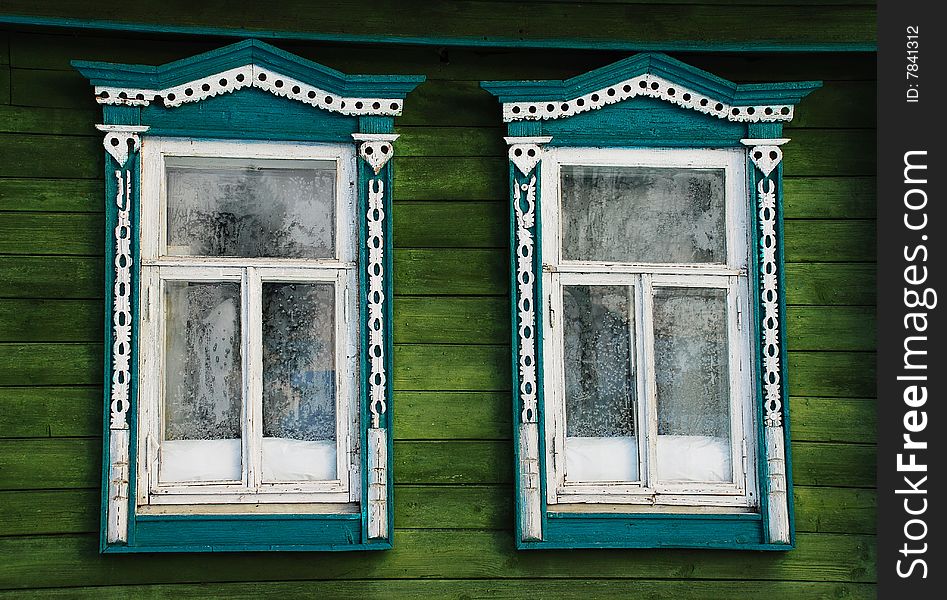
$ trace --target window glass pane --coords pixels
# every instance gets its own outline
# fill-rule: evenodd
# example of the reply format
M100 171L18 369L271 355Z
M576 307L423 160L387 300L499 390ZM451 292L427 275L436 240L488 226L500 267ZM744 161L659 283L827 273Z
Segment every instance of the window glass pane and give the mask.
M264 479L270 481L331 480L336 478L336 441L335 286L331 283L264 283L262 303L263 345L263 456Z
M704 288L656 287L654 291L654 344L658 431L658 478L663 481L731 481L729 356L727 314L727 293L726 289Z
M720 169L667 168L563 165L561 169L562 231L562 256L567 260L662 263L726 263L725 192L725 171Z
M566 285L563 289L565 389L567 432L566 444L567 478L572 481L596 481L600 480L633 481L638 479L638 467L636 433L636 375L633 362L634 288L630 286Z
M163 432L159 479L165 481L241 480L241 458L242 382L241 347L240 284L236 282L205 282L165 281L165 375Z
M323 258L335 256L335 226L336 166L334 161L247 160L168 157L167 162L167 242L169 255L191 255L245 257Z

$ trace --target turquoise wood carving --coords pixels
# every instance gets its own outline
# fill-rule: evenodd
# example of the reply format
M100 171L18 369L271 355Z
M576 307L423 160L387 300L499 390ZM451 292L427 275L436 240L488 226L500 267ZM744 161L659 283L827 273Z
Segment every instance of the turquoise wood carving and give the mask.
M735 84L660 53L643 53L564 81L484 81L481 86L499 99L508 136L510 184L511 306L514 433L517 547L525 549L599 547L676 547L786 550L794 545L784 326L785 302L782 248L782 144L782 126L793 118L796 105L821 82ZM547 406L543 355L544 319L553 317L542 287L546 271L556 268L543 263L541 215L559 208L542 206L543 176L557 178L555 170L543 172L543 157L564 148L665 149L739 149L746 161L746 229L754 258L749 265L749 307L753 314L753 432L745 438L756 442L756 497L749 511L712 511L696 509L680 511L632 508L618 504L597 511L595 503L565 505L549 501L554 493L550 460L561 455L563 448L551 447L552 406Z
M102 106L106 170L106 256L105 405L103 456L101 551L109 553L143 552L274 550L372 550L392 547L391 410L391 164L394 148L393 119L401 114L406 95L425 79L420 76L347 75L256 40L247 40L183 60L157 66L74 61L72 65L94 85L96 102ZM149 137L169 136L200 140L232 140L352 144L358 165L356 184L359 361L358 374L359 453L361 484L357 512L301 511L297 514L140 514L136 470L140 445L138 424L139 319L147 308L141 299L141 143Z

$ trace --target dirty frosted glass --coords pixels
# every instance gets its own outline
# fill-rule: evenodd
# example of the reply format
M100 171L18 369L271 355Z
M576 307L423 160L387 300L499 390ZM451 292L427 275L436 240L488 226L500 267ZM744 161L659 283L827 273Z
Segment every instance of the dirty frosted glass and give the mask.
M633 288L629 286L567 285L563 287L565 389L567 437L614 437L635 435L636 378L632 358L634 344L632 340L634 305Z
M562 226L562 255L568 260L662 263L726 263L725 192L725 171L721 169L702 169L600 166L563 166L561 170Z
M275 453L282 447L287 457L292 454L292 447L314 451L317 442L328 443L332 450L331 474L326 472L327 465L312 465L312 469L295 469L293 479L318 479L335 478L334 452L336 435L335 293L333 283L264 283L262 295L263 357L263 401L264 455L270 452L273 456L264 458L265 478L272 479L282 472ZM285 442L266 444L266 438L282 438ZM289 440L308 443L294 443Z
M730 452L730 394L727 307L727 293L726 289L704 288L655 287L653 305L655 370L657 399L659 480L727 481L731 479Z
M240 303L240 284L235 282L204 282L166 281L165 286L165 377L161 479L174 481L232 479L240 479L240 453L242 393Z
M167 169L167 234L168 254L239 257L324 258L335 256L335 223L336 171L333 161L262 161L211 159L169 158Z

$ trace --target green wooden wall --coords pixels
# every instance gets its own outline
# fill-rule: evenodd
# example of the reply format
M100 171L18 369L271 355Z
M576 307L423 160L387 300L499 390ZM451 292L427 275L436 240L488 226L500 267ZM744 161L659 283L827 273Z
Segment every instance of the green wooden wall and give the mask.
M379 47L280 43L281 47L347 72L425 73L429 80L410 96L398 125L394 212L395 246L395 550L382 553L99 556L97 549L100 464L103 244L103 156L100 134L91 127L101 119L87 83L67 65L74 58L156 64L222 45L185 38L17 30L0 31L0 591L0 598L317 597L321 598L624 597L662 598L789 597L867 598L875 595L875 465L874 354L875 342L875 148L874 56L866 53L678 54L679 58L738 82L822 79L826 85L803 102L786 136L785 175L789 358L798 549L787 553L673 550L516 552L513 545L507 252L507 164L497 103L477 86L481 79L568 77L627 55L613 52L475 49L404 46Z

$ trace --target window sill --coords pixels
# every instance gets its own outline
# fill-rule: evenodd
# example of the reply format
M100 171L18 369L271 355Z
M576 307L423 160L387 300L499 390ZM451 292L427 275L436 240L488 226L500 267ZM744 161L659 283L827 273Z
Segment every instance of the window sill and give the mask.
M543 533L544 539L540 541L517 541L517 549L654 548L735 549L750 550L791 550L794 544L775 544L765 542L764 522L759 514L711 514L707 515L655 513L582 513L549 511L545 515Z
M392 548L390 542L386 540L368 542L363 539L363 522L361 513L349 514L249 514L237 515L215 514L189 515L135 515L128 545L102 545L101 552L108 554L160 552L228 552L251 551L318 551L383 550Z

